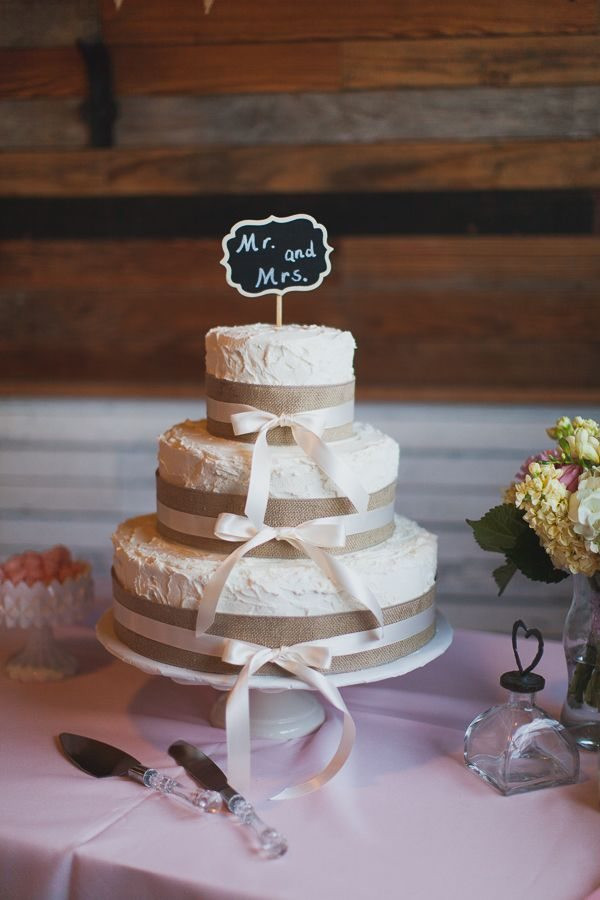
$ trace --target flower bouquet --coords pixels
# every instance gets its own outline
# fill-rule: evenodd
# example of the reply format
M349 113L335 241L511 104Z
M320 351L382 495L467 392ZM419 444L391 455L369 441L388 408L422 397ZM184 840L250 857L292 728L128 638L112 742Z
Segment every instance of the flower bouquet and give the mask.
M572 420L565 415L546 431L556 446L527 459L505 492L503 503L491 509L478 521L467 520L479 545L485 550L504 554L505 562L493 571L493 575L501 595L517 570L532 580L555 583L573 574L576 582L574 602L568 617L565 638L569 676L568 702L576 708L585 705L600 711L600 665L600 425L593 420L576 417Z

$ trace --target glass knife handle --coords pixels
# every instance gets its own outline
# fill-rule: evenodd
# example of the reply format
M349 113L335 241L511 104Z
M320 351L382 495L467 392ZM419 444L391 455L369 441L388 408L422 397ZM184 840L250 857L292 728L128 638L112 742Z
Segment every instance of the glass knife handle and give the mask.
M140 766L129 769L128 774L131 778L160 793L167 795L171 794L206 812L212 813L220 811L222 807L222 801L219 793L209 790L190 790L174 779L152 768L147 769Z
M268 858L276 858L285 854L288 848L286 839L277 831L269 826L259 818L253 807L245 798L238 794L234 795L226 800L227 807L239 820L242 824L252 829L257 837L263 855Z

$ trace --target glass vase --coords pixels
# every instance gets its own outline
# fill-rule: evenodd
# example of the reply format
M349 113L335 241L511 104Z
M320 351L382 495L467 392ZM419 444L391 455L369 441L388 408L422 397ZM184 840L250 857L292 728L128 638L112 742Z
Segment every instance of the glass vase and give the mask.
M590 750L600 750L600 572L590 577L580 574L573 575L573 599L565 621L563 639L568 675L567 694L560 719L581 747Z

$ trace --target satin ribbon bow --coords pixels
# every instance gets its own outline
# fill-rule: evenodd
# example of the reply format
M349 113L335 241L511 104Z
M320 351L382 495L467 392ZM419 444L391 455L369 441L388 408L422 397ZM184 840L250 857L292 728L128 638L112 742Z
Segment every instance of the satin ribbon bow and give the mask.
M271 468L271 452L267 437L269 431L276 427L285 426L290 427L295 441L303 450L352 502L358 512L366 512L369 501L369 495L351 470L330 448L321 438L327 424L327 410L322 410L278 416L251 406L240 404L237 412L231 414L230 420L235 436L257 432L257 438L254 445L245 514L256 523L264 522L269 495Z
M213 624L219 598L229 576L236 563L251 550L271 540L284 540L308 556L339 589L345 591L373 613L379 625L378 637L382 635L383 615L379 603L371 591L361 578L328 553L323 548L343 547L345 543L345 530L342 521L331 522L317 519L303 523L297 526L276 528L264 525L259 529L247 518L233 514L221 513L217 520L214 533L220 540L243 543L230 554L217 569L206 584L196 620L196 636L203 634Z
M317 790L334 776L344 764L351 752L355 737L355 725L338 689L317 669L328 669L331 664L331 653L326 647L308 644L299 644L272 649L228 638L221 657L224 662L243 666L227 701L226 712L226 725L229 780L243 791L248 791L250 780L250 734L249 683L251 676L267 663L272 662L294 675L308 686L320 692L343 716L342 734L335 754L323 770L301 784L284 789L271 799L291 799Z

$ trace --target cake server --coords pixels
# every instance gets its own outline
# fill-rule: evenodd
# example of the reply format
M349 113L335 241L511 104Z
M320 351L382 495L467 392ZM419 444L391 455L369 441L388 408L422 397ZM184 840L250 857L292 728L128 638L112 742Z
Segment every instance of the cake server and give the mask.
M221 809L222 803L219 794L212 790L191 791L174 779L151 768L144 766L140 761L118 748L95 739L71 733L61 733L58 738L62 749L69 761L86 773L98 778L114 776L126 776L159 793L171 794L206 812L216 812Z
M205 788L219 792L227 808L244 825L253 830L257 838L262 852L267 858L276 858L286 854L288 843L281 834L270 827L258 817L252 805L240 794L228 784L226 776L213 760L197 747L183 740L172 743L168 751L178 764L182 766L194 781Z

